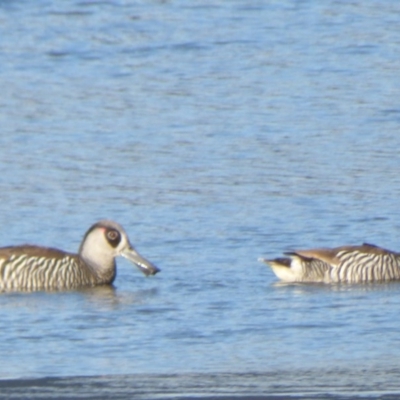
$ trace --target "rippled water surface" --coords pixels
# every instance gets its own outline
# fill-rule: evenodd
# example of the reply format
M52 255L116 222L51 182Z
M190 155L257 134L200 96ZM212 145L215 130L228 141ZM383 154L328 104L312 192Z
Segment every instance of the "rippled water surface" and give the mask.
M350 393L373 396L400 392L397 381L400 358L400 287L397 283L361 286L282 285L257 257L274 257L289 249L370 242L399 251L400 147L400 4L395 1L226 1L43 1L0 1L0 171L1 175L0 244L5 245L30 242L76 252L87 228L98 219L110 218L122 223L138 250L163 270L147 280L124 259L118 260L118 274L114 287L50 293L8 293L0 295L0 373L4 397L39 384L60 395L61 387L73 388L88 379L97 391L95 397L142 394L143 398L194 395L310 395Z

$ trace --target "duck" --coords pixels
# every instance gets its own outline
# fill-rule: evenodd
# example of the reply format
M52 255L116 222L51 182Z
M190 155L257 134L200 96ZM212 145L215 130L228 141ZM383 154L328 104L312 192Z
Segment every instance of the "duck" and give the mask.
M327 283L361 283L384 282L400 280L400 253L385 249L376 245L367 243L355 246L349 245L333 248L325 248L305 250L297 250L284 253L284 257L272 259L259 258L259 260L269 265L277 277L284 282L304 282Z
M125 257L135 265L147 276L157 274L161 270L139 254L130 243L127 233L120 224L111 220L100 220L91 226L85 234L81 242L78 253L71 253L54 248L31 245L8 246L0 248L0 291L7 291L60 290L73 289L88 286L111 285L116 277L116 265L115 258L119 256Z

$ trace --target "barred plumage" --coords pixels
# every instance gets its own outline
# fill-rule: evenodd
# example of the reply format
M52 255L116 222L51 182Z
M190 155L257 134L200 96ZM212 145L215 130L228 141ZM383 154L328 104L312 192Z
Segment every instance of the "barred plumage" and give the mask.
M400 280L400 253L387 250L371 244L364 243L362 246L346 246L330 249L301 250L293 252L287 253L289 257L270 260L266 259L259 259L270 265L275 274L282 280L288 282L313 282L336 283L342 282L351 283L362 283Z
M11 290L35 290L58 289L70 289L85 286L92 286L112 283L116 275L115 257L122 256L132 261L145 275L154 275L160 270L137 253L131 245L127 235L122 227L113 221L103 220L93 225L86 233L82 241L78 254L69 253L55 249L29 245L0 248L0 290L6 291Z

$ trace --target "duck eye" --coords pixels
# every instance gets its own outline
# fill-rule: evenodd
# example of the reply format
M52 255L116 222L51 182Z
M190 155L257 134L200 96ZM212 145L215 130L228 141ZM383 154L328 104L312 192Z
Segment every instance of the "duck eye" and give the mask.
M119 243L121 239L119 232L115 230L109 230L108 232L107 230L106 236L108 241L112 247L116 247Z

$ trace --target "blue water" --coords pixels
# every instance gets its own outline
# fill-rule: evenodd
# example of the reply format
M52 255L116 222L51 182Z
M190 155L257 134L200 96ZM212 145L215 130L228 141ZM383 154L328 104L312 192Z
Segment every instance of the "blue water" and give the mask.
M400 361L399 284L361 286L281 285L266 266L256 261L259 256L274 257L289 249L355 244L366 241L399 251L400 145L400 4L395 1L207 1L86 1L64 2L41 0L34 2L0 1L0 193L0 245L32 243L76 251L87 228L102 217L122 223L137 249L163 270L159 275L146 279L124 259L119 260L115 287L56 293L13 293L0 295L0 378L26 389L30 379L65 379L70 388L85 375L121 387L144 376L149 383L146 398L168 395L316 394L362 393L371 396L400 392L396 379ZM157 391L149 382L158 381Z

